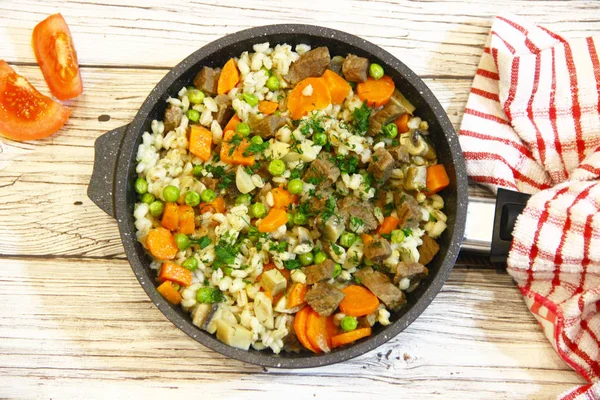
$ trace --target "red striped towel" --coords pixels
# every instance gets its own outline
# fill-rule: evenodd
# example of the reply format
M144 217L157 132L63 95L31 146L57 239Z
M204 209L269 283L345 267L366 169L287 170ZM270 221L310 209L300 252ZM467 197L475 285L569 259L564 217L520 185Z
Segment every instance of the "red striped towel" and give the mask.
M507 264L532 313L561 357L590 383L562 395L564 399L600 399L600 86L600 37L568 40L546 29L513 16L496 18L476 75L461 125L460 138L470 178L494 191L501 187L533 194L516 225L513 243Z

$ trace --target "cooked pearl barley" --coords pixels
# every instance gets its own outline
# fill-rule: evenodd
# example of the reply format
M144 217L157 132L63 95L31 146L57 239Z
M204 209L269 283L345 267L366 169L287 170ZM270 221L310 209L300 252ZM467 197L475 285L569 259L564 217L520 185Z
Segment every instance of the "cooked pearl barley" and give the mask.
M408 278L403 278L399 283L399 288L402 290L407 290L410 286L410 279Z
M291 272L291 278L293 282L298 283L302 283L302 284L306 283L306 276L300 269L296 269Z
M442 197L437 194L435 194L430 197L431 201L431 204L434 209L442 209L444 206L444 201Z
M212 113L209 109L205 109L201 114L200 120L199 121L201 125L206 126L210 126L213 121Z
M340 273L339 278L345 281L348 281L352 279L350 272L344 270Z
M313 88L311 84L308 84L302 91L302 95L306 97L307 97L311 96L313 92Z
M265 183L261 176L257 174L253 174L251 178L254 185L259 188L263 188L265 184Z
M183 299L181 302L182 307L187 308L191 307L197 303L195 299L193 298L189 299Z
M415 196L418 203L424 203L426 199L426 195L420 192Z
M389 325L390 323L389 318L391 314L387 310L382 308L382 309L379 310L378 315L377 321L381 324L385 326Z

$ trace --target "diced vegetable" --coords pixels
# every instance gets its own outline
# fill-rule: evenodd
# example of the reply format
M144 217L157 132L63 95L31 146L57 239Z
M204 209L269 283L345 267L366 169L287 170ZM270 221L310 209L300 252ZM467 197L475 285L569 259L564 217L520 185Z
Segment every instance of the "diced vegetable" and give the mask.
M221 145L220 156L221 161L232 164L248 166L254 165L255 159L254 155L249 155L245 156L244 154L250 145L250 141L246 138L244 138L237 143L233 139L236 134L232 129L224 132L223 140Z
M179 221L179 232L188 235L192 235L195 231L195 223L194 221L195 215L194 211L192 207L188 205L182 205L178 207Z
M168 281L175 282L183 286L189 286L192 282L192 272L172 262L167 262L163 263L157 279L161 282Z
M426 183L427 190L426 194L431 195L436 193L440 191L449 186L450 181L443 164L437 164L427 168L427 172Z
M326 82L323 78L318 78L310 77L299 82L289 94L288 101L288 109L292 118L295 119L299 119L313 110L318 110L326 108L331 102L331 97Z
M217 86L217 90L218 94L226 94L238 84L240 80L240 75L236 65L235 61L232 57L224 66L219 77Z
M189 147L189 151L193 154L199 158L204 161L208 161L211 156L211 152L212 142L213 136L211 131L207 129L200 125L191 125L190 130Z
M360 236L362 240L364 245L370 244L374 240L373 236L370 235L365 233L361 233Z
M313 310L307 306L302 309L296 313L293 324L294 330L298 339L303 346L307 349L315 353L319 353L321 351L312 345L309 340L307 334L307 321L308 317Z
M179 207L177 203L166 203L166 205L163 212L163 216L161 221L161 225L165 228L174 231L179 228L179 213L178 211Z
M389 217L385 217L382 223L378 228L375 233L382 234L390 234L393 230L397 228L400 222L401 221L397 218L393 216L387 216Z
M371 335L371 327L366 327L364 328L359 328L355 330L348 332L343 333L332 337L332 346L333 348L348 344L360 339Z
M224 320L220 319L216 321L217 332L216 334L218 339L222 342L230 346L244 350L248 350L252 342L252 332L241 325L237 324L232 324Z
M178 187L171 185L167 185L163 190L163 196L166 202L175 202L179 199L180 193L180 191Z
M345 316L342 320L340 326L341 327L343 331L347 332L355 330L357 328L358 324L356 317L350 316Z
M175 243L172 233L167 229L159 227L150 230L146 240L146 244L149 250L154 257L160 260L166 260L173 259L177 253L178 249Z
M345 295L339 306L341 312L347 315L358 317L370 314L378 308L379 304L378 298L370 291L362 286L354 285L350 285L342 290Z
M243 194L247 194L256 188L253 181L251 176L242 165L237 167L236 174L236 186L239 191Z
M300 305L305 302L304 297L308 289L307 285L300 283L293 283L287 295L287 300L286 307L289 309Z
M200 203L201 199L200 195L195 191L191 190L193 191L188 191L185 195L185 203L190 206L193 207L197 206Z
M284 292L287 286L287 280L277 268L272 269L262 273L260 281L262 286L264 290L272 296L274 296L280 293Z
M391 77L386 75L377 80L369 77L366 82L362 82L357 84L356 90L359 97L362 101L366 101L369 106L378 107L388 103L395 89L395 85Z
M207 212L218 213L224 213L225 211L225 201L223 197L217 197L211 202L204 202L199 204L200 213L203 214Z
M258 227L259 232L272 232L276 230L280 227L288 222L288 218L287 213L285 210L274 208L272 208L269 212L267 216L261 221Z
M394 121L396 125L399 133L405 133L409 131L408 123L409 121L410 116L408 113L404 113Z
M267 115L271 115L272 114L278 109L279 105L277 102L267 101L260 101L258 105L258 110L262 113Z
M292 194L286 190L282 188L274 188L271 192L273 196L274 203L273 207L282 209L286 209L292 204L296 203L298 200L298 196Z
M166 281L157 287L157 291L168 301L173 304L177 305L181 303L182 297L180 293L176 290L171 281Z
M237 115L238 114L234 114L234 116L228 121L227 125L223 128L223 132L231 131L235 131L237 127L237 125L241 123L241 121Z
M254 313L259 322L263 325L268 329L273 329L274 327L273 302L275 302L275 299L268 296L264 292L260 292L256 294L254 301Z
M322 76L325 80L327 84L328 89L330 93L331 99L332 104L341 104L349 94L351 90L351 86L346 80L336 73L328 69L324 72Z
M317 348L326 353L331 350L331 339L328 334L327 327L327 317L322 316L313 310L308 315L306 333L308 339L311 345L315 348Z

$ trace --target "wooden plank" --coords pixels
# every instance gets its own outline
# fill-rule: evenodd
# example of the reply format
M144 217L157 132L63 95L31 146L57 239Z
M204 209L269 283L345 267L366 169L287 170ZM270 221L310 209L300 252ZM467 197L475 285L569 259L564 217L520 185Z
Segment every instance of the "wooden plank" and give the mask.
M284 390L297 392L299 396L330 396L335 394L348 398L363 398L368 394L378 396L401 393L403 398L431 397L436 394L452 399L511 398L549 398L584 381L560 360L527 310L516 287L508 275L480 269L455 270L440 294L431 305L409 328L386 344L356 359L337 365L307 370L266 370L226 358L205 348L189 338L168 321L148 299L125 261L77 259L31 260L4 258L0 285L0 391L3 397L76 397L97 398L126 393L133 398L170 393L177 388L177 394L197 392L201 386L203 393L240 398L264 398L265 392Z
M3 17L0 35L9 39L0 41L0 53L6 60L33 63L34 59L30 46L32 28L49 14L60 11L66 18L72 30L82 65L171 67L200 47L224 35L255 26L280 23L296 23L321 25L349 32L379 45L399 58L421 75L454 76L470 79L474 74L493 17L500 12L530 15L531 19L569 37L586 36L600 31L600 21L597 17L597 5L592 1L539 1L532 10L531 3L524 0L503 1L501 9L497 3L483 0L455 1L419 1L403 2L399 0L351 1L335 1L307 0L300 3L294 0L279 1L255 0L250 3L244 0L179 2L146 1L141 4L134 0L87 0L63 3L58 7L50 3L31 0L0 3L0 12Z

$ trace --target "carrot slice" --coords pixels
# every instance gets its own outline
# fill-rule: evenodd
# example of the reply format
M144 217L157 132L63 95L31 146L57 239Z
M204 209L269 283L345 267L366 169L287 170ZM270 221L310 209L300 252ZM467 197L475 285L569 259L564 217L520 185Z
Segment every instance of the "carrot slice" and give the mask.
M282 188L274 188L271 192L273 196L274 202L274 208L287 209L292 203L296 203L298 200L298 195L293 195L288 191Z
M212 137L212 132L202 126L198 125L192 125L190 128L189 151L193 154L199 158L204 161L208 161L211 157Z
M241 121L237 115L235 113L232 118L228 121L227 125L223 128L223 132L231 131L235 131L236 128L239 123L241 123Z
M357 340L371 335L371 327L366 327L364 328L359 328L355 330L343 333L332 337L332 346L333 348L341 346L347 344L351 343Z
M258 105L258 110L262 113L267 115L271 115L272 114L278 109L279 105L279 103L270 101L260 101Z
M431 195L436 193L440 191L449 186L450 182L447 173L443 164L437 164L429 167L428 166L426 179L427 195Z
M409 131L408 123L409 121L410 116L408 113L404 113L394 121L398 129L399 134L400 133L405 133Z
M174 238L170 230L161 227L157 228L151 229L147 237L146 244L152 255L158 259L165 260L173 259L178 251Z
M330 347L328 342L327 327L327 317L322 316L313 310L312 309L307 318L307 323L306 334L308 339L310 343L313 347L321 350L326 353L330 351Z
M168 301L173 304L177 305L181 303L182 297L180 293L176 290L171 281L166 281L157 287L157 291Z
M307 306L301 310L296 313L293 324L294 330L299 340L304 347L311 351L315 353L319 353L321 351L317 348L313 347L309 340L307 336L307 321L308 315L312 312L311 308Z
M239 83L240 79L240 75L236 65L235 61L232 57L231 59L227 61L222 70L219 77L217 86L217 90L218 94L224 94L228 92L232 89Z
M189 235L195 233L195 220L194 222L195 215L194 211L192 207L188 205L181 205L178 210L179 218L179 232L185 234Z
M236 134L233 130L225 131L225 132L221 146L220 157L221 161L232 164L250 166L254 164L256 158L252 155L244 156L244 153L250 145L250 141L245 138L234 144L234 137Z
M225 209L225 201L223 197L216 197L212 202L208 203L200 203L199 208L201 214L203 214L207 212L218 213L224 213Z
M189 286L192 282L192 275L193 275L191 271L176 264L172 262L165 262L162 266L160 272L157 279L161 282L168 281L176 282L183 286Z
M400 222L401 221L397 218L393 216L389 216L384 218L384 220L381 225L380 225L376 231L376 233L381 234L390 234L393 230L397 228Z
M357 317L368 315L375 311L379 306L379 300L372 292L362 286L354 285L350 285L342 290L345 295L339 306L341 312L347 315Z
M161 222L161 224L163 227L173 231L177 229L179 225L179 214L178 210L179 206L175 203L166 203Z
M395 85L391 77L386 75L378 80L374 80L373 78L369 77L366 82L358 83L356 88L358 96L362 101L366 101L369 106L379 107L388 103L395 89Z
M307 285L297 282L292 284L288 293L287 301L286 306L289 309L293 308L302 304L306 301L304 298L306 293L308 289Z
M272 232L276 230L281 226L287 224L288 220L287 212L285 210L274 208L272 208L267 216L262 220L258 226L259 232Z
M330 315L332 316L327 317L326 324L327 336L328 344L330 348L333 348L332 341L333 336L335 336L339 334L339 329L335 324L333 319L334 315Z
M336 73L330 70L326 70L322 76L325 80L327 84L330 93L331 99L332 104L341 104L349 94L351 90L351 86L346 80Z
M262 273L257 276L255 282L260 282L263 273L273 269L278 268L271 262L264 265ZM285 277L287 281L291 281L291 272L284 268L282 269L278 269L281 274Z
M362 240L364 245L366 245L370 243L374 240L372 236L368 234L364 233L363 232L360 236Z
M299 119L314 110L318 110L326 108L331 102L331 97L326 82L323 78L317 78L312 77L301 80L290 93L288 99L288 108L293 119Z

